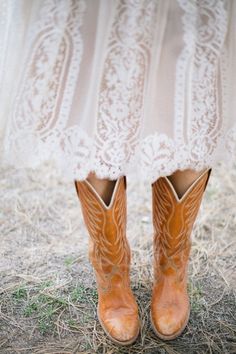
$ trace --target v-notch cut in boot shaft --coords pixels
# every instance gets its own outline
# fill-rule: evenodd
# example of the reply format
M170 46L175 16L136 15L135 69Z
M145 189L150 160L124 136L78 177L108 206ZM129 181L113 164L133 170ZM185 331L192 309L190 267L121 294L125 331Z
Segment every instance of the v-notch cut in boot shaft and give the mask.
M111 209L114 202L114 198L115 198L116 191L120 182L121 182L121 179L117 179L115 183L115 185L113 189L111 197L108 206L103 199L92 184L87 180L83 181L86 183L96 196L98 200L102 205L104 208L108 210ZM124 175L124 179L126 180L126 177ZM125 187L126 185L126 181L125 182Z
M203 175L207 174L208 176L208 180L207 178L206 184L207 186L207 182L210 177L211 171L212 170L206 170L198 177L195 180L186 190L182 195L183 196L179 196L173 184L168 177L163 177L169 185L172 191L173 195L176 199L176 202L181 203L188 195L198 182L203 176Z

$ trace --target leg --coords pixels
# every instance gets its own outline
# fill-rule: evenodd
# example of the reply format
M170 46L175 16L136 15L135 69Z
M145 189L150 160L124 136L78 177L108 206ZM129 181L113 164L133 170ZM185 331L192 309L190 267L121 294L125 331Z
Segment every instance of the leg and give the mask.
M178 170L175 172L170 176L168 176L168 178L172 184L179 198L181 198L188 189L192 184L204 171L204 170L197 172L193 170L189 169L182 171Z
M87 180L94 188L103 200L106 205L108 206L110 202L111 198L114 188L116 181L107 179L100 179L96 177L95 173L90 173L87 179Z

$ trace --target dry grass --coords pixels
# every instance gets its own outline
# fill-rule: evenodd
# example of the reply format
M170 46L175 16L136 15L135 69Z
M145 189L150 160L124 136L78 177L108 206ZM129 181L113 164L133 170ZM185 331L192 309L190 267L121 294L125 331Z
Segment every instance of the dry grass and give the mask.
M87 258L88 242L88 235L83 223L79 204L73 184L64 184L54 175L52 166L46 165L39 171L19 171L1 166L0 191L1 208L0 213L1 246L0 265L1 276L0 291L0 353L61 353L162 353L236 353L236 195L235 191L236 179L236 168L226 173L223 167L219 167L213 172L192 237L192 248L189 275L189 291L192 307L190 321L182 336L175 340L167 343L156 338L150 327L149 314L152 274L152 235L151 212L151 191L150 186L128 179L128 237L132 247L132 285L139 304L142 321L142 328L140 336L134 345L124 348L115 346L105 335L96 318L97 296L93 272Z

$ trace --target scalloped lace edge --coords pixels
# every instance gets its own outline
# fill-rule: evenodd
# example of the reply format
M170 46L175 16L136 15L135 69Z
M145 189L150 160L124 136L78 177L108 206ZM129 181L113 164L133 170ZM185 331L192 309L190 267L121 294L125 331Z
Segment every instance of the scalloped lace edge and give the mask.
M226 163L231 167L235 161L236 151L236 123L231 129L219 135L217 143L215 147L211 147L207 146L207 139L199 137L199 149L195 159L196 146L196 142L180 143L170 138L165 134L160 134L156 132L140 140L134 152L128 162L124 157L124 163L120 165L102 162L96 157L97 153L95 139L90 138L79 126L70 127L70 131L76 132L76 145L71 138L58 136L44 141L35 134L24 133L12 140L9 147L9 139L3 147L3 156L2 160L4 165L12 165L17 168L40 168L40 165L50 161L55 163L55 172L63 181L76 180L85 180L90 172L95 172L98 178L106 178L114 180L124 175L135 175L138 179L152 183L161 176L167 176L178 170L191 169L199 171L205 168L211 168L215 166L220 162ZM69 131L64 131L65 136ZM29 151L29 146L34 149Z

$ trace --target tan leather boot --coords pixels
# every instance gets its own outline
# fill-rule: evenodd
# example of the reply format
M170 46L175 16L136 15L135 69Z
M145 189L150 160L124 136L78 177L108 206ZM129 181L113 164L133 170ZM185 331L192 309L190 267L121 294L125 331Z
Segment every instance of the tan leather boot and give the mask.
M133 343L136 339L139 333L140 326L137 303L130 287L129 270L130 270L131 252L126 236L126 176L119 178L116 182L111 200L108 207L92 186L87 180L83 181L76 181L75 185L81 204L84 220L90 235L89 250L89 258L94 268L98 291L98 305L97 312L98 318L105 332L115 343L125 345Z
M167 177L162 177L152 184L153 210L154 240L153 246L154 256L154 281L152 295L150 316L153 329L156 335L162 339L167 340L173 339L180 335L186 326L190 315L190 305L187 290L187 270L191 243L190 238L191 232L201 203L202 197L210 175L211 169L203 173L190 187L180 199L178 197L171 183Z

